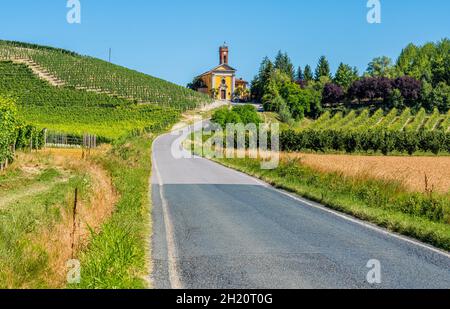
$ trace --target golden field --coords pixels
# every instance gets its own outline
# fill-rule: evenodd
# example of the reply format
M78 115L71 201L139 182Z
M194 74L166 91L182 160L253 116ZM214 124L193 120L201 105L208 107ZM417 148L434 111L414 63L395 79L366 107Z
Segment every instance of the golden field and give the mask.
M427 189L442 193L450 193L450 157L420 157L370 156L348 155L302 154L286 154L283 156L299 158L302 163L313 168L328 172L339 172L349 176L365 176L379 179L383 179L399 181L409 189L413 191L425 192Z

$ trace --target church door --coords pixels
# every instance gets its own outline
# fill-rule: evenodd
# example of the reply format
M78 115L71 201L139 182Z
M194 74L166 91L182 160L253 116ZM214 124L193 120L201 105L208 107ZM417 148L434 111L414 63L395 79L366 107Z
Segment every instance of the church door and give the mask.
M226 100L226 90L221 90L221 100Z

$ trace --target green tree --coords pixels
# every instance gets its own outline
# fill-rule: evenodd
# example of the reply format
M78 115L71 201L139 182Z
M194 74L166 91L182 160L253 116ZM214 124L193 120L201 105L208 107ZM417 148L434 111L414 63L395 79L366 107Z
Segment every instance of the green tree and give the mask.
M433 90L431 99L434 103L437 108L443 113L449 112L450 108L450 86L443 82L440 82Z
M346 64L340 63L335 76L334 79L334 83L335 83L340 86L344 89L348 90L348 89L352 84L352 83L358 79L358 72L356 68L353 68Z
M393 65L392 64L392 60L388 57L384 56L382 57L378 57L373 59L369 64L367 70L367 75L371 77L383 77L394 78L396 74L395 73L395 69Z
M411 69L419 52L419 48L415 45L411 43L408 46L403 49L400 55L397 60L396 65L397 68L401 75L411 75Z
M279 106L274 99L280 96L280 90L282 86L288 83L292 83L292 82L289 76L277 69L275 69L272 73L270 78L264 90L264 95L262 99L263 104L265 110L270 111L279 112Z
M319 59L317 67L316 66L315 76L314 76L316 81L319 81L321 77L326 77L330 79L331 80L332 79L330 67L329 63L325 56L321 56Z
M296 74L297 81L303 81L305 79L305 75L304 74L301 66L299 66Z
M246 125L249 124L257 124L261 123L261 119L256 109L253 105L237 105L239 106L234 106L231 111L235 113L240 116L239 117L242 123Z
M264 95L264 92L270 80L270 78L274 70L274 66L270 59L267 57L265 57L262 62L259 69L258 75L253 79L251 87L251 94L253 98L257 101L261 101Z
M206 85L202 79L198 77L195 77L192 82L187 85L187 89L188 88L192 90L197 91L199 90L197 89L206 88Z
M290 77L293 82L295 78L295 70L291 60L287 53L283 53L279 51L275 59L274 67L279 70L283 73Z
M310 65L306 65L305 67L304 74L304 80L307 82L309 82L313 80L314 79L312 70Z
M447 83L445 84L450 85L450 39L445 39L437 44L436 48L436 52L434 56L431 61L432 80L434 85L436 85L442 82Z

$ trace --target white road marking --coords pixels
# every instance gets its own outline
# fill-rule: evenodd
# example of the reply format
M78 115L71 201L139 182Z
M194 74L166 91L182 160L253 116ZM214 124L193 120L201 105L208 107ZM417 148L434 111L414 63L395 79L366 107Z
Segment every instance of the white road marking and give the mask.
M313 202L308 200L288 191L276 188L270 184L256 177L246 173L234 169L219 162L210 160L210 161L232 170L252 178L263 187L264 187L284 195L301 203L313 208L319 209L326 212L356 224L360 225L364 227L375 231L384 235L390 236L415 245L432 251L438 254L445 256L446 258L450 258L450 253L432 246L411 238L390 231L381 227L375 225L371 223L355 218L351 216L329 208L318 203Z
M450 258L450 253L439 249L421 242L417 240L392 232L370 223L361 220L339 212L308 200L287 191L273 187L273 186L259 179L258 179L261 184L265 187L289 197L310 207L314 208L319 209L351 222L362 226L369 229L376 231L381 234L393 237L415 245L432 251L439 254L443 255L448 258Z
M167 249L168 263L169 281L172 289L182 289L183 287L178 273L177 260L177 251L175 243L174 231L168 209L168 203L164 195L164 187L160 172L157 165L156 159L153 155L153 161L152 163L155 170L160 190L159 191L162 206L166 236ZM157 138L154 142L155 142L159 139Z

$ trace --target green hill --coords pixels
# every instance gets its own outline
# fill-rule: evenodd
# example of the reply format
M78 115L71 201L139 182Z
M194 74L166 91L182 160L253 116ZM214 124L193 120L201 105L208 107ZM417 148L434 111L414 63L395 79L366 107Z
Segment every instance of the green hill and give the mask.
M176 121L180 113L212 102L209 97L163 80L97 59L80 55L66 50L15 42L0 41L0 96L7 96L15 98L25 121L50 130L79 134L86 133L96 134L109 139L113 139L135 130L159 130Z

